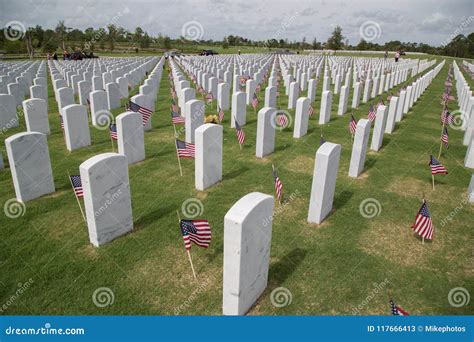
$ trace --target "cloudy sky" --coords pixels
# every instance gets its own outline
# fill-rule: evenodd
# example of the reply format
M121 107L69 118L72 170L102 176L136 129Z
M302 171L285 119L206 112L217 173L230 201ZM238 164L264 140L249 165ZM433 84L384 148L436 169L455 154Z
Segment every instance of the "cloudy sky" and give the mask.
M355 44L363 37L370 41L381 43L391 40L422 42L437 45L444 44L449 37L456 33L466 34L474 31L474 2L470 0L359 0L355 1L341 0L201 0L136 0L132 1L110 0L0 0L0 24L4 26L11 22L20 22L27 27L38 24L53 29L59 20L65 20L67 26L83 29L89 27L100 28L112 23L133 31L137 25L153 35L160 33L176 38L183 34L189 38L220 39L224 36L232 34L254 39L286 38L290 40L306 38L309 42L316 37L318 41L325 41L334 27L339 24L343 29L343 33L351 44Z

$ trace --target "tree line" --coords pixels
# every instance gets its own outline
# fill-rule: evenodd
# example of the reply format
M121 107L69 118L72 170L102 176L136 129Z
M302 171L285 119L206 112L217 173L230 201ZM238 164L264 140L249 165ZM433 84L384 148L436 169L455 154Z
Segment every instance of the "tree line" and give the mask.
M229 35L220 40L207 40L191 41L182 36L173 39L166 35L152 36L138 26L133 32L122 27L111 24L103 28L95 29L91 26L83 31L76 28L67 27L64 21L60 21L54 29L45 29L39 25L27 28L24 32L19 32L10 27L4 28L0 38L0 49L9 54L27 54L33 58L36 52L51 53L58 51L82 51L86 52L107 51L119 51L138 52L142 50L157 49L161 50L178 49L187 52L197 52L204 46L218 46L224 48L246 46L271 50L278 49L301 50L319 50L323 49L338 50L353 50L390 51L399 50L451 56L465 58L474 58L474 32L465 36L460 34L453 38L448 44L438 47L423 43L394 41L390 41L383 44L374 43L361 39L357 45L351 45L342 33L342 28L338 25L326 41L318 41L315 37L310 43L304 36L301 41L284 39L253 40L236 35ZM20 39L8 39L11 37L20 37Z

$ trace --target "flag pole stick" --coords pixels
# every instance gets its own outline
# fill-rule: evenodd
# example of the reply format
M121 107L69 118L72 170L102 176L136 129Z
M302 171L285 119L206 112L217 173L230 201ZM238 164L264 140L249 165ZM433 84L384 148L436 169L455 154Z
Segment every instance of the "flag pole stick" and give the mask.
M74 192L74 194L76 198L76 200L80 209L80 211L84 221L85 222L87 223L86 218L84 213L80 202L76 194L73 183L72 182L69 171L67 171L69 180Z
M176 137L175 140L175 148L178 161L179 168L180 172L180 176L183 176L182 172L182 168L179 155L177 150L176 141ZM175 137L176 135L176 129L175 131Z
M441 156L443 143L442 138L444 131L445 125L444 121L443 123L441 133L440 142L440 146L439 151L438 158L439 160Z
M111 135L110 138L112 146L112 152L115 152L115 149L113 139Z
M432 173L432 187L434 191L435 189L434 176Z
M194 267L191 256L190 251L191 250L186 249L188 257L192 271L194 279L197 280L197 279ZM178 209L176 212L178 217L178 221L180 224L181 220Z

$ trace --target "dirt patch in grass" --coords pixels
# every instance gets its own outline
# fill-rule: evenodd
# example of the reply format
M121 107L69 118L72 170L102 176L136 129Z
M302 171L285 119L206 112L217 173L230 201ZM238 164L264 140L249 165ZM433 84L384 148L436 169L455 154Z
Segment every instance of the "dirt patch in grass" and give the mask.
M314 158L308 156L300 155L291 160L285 167L286 169L294 172L303 173L310 175L312 175L312 174L314 167Z
M444 240L440 237L432 242L427 241L423 244L421 240L414 233L410 227L410 224L405 225L379 220L374 220L368 223L368 228L361 235L359 242L361 249L369 255L379 257L391 262L404 266L413 266L430 268L429 260L444 247Z

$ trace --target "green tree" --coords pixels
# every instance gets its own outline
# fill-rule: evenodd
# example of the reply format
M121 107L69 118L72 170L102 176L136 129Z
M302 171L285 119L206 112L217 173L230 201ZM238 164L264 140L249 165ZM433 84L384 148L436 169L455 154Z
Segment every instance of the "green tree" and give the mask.
M339 50L343 48L343 41L345 37L342 34L342 29L340 26L336 26L328 40L326 45L328 49Z

